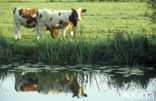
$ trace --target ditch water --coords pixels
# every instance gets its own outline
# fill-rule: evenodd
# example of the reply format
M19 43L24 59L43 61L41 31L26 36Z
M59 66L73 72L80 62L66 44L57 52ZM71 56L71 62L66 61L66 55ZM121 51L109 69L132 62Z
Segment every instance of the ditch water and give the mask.
M112 66L85 65L67 66L63 67L59 66L52 66L52 67L41 65L32 65L28 63L24 65L14 64L13 66L12 64L8 65L0 65L0 101L57 101L77 101L75 100L84 101L156 101L156 70L151 67L146 68L140 67L135 67L131 68L123 66L124 67Z

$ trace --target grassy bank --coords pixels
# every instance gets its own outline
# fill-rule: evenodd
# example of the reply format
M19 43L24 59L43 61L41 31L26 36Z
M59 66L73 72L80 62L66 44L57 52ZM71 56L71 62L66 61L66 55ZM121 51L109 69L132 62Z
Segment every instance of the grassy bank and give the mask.
M112 35L110 34L107 35L107 38L104 40L98 38L96 39L86 39L81 36L76 36L79 38L75 38L73 42L67 39L63 42L59 40L53 40L47 39L43 41L37 41L33 43L35 44L28 46L29 45L20 44L21 42L20 40L12 42L12 43L8 42L5 38L1 36L0 39L0 59L0 63L4 63L14 61L21 61L21 60L33 62L42 62L53 65L55 64L62 65L68 64L72 65L79 64L95 64L110 65L114 64L115 65L138 65L136 64L147 65L147 64L154 65L156 62L156 35L153 34L152 36L146 36L146 34L135 34L117 30L118 31L114 31Z

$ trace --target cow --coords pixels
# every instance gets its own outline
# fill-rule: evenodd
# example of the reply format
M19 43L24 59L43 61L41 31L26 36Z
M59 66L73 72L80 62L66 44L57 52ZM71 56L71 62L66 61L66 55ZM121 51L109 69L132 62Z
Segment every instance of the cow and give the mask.
M86 9L80 9L82 8L74 9L73 8L70 10L54 10L43 8L45 9L38 9L37 16L36 21L37 19L37 36L39 36L39 33L43 38L44 40L44 33L43 35L44 30L44 26L46 26L52 30L56 30L54 31L61 29L62 29L61 39L62 41L64 36L65 37L67 31L71 32L70 33L71 39L72 40L74 28L76 27L78 23L82 18L82 13L85 13L86 11Z
M15 39L21 39L20 30L20 25L22 25L27 28L35 28L36 26L36 14L38 10L39 9L29 8L14 8L13 12L14 20L14 27L15 35ZM44 26L44 30L49 30L50 32L52 37L55 38L56 38L56 37L58 33L58 31L56 30L50 30L51 29L46 26ZM37 35L37 39L39 39L38 37Z

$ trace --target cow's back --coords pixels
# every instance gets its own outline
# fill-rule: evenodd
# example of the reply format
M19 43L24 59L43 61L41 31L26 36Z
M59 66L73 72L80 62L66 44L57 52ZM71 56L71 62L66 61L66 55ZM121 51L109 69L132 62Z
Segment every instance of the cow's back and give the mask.
M22 25L28 28L34 28L36 25L36 14L38 10L37 9L23 8L14 8L13 12L14 18L14 23L17 24Z

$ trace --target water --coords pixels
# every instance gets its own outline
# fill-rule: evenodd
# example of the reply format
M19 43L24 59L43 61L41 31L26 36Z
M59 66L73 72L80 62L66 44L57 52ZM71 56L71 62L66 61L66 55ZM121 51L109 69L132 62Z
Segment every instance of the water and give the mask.
M11 69L5 68L0 70L0 101L57 101L77 101L75 100L84 101L156 101L156 71L152 68L132 68L124 67L120 68L110 67L109 68L105 67L85 67L77 69L73 69L76 67L64 67L60 68L56 67L57 68L52 69L48 67L43 68L35 67L29 68L17 66L17 67Z

